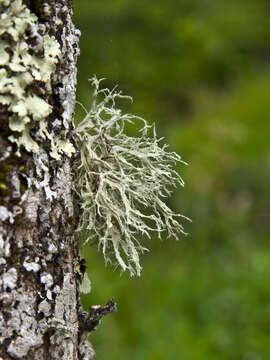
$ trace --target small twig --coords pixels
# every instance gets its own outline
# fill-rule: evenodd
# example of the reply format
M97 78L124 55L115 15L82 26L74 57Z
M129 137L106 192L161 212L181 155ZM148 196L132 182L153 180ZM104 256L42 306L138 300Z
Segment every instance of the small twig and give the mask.
M107 315L107 314L116 312L117 310L116 304L113 299L110 299L106 304L105 306L97 305L95 305L91 306L89 312L81 312L81 314L79 314L79 338L81 342L83 338L87 337L90 332L96 330L96 329L100 322L103 316Z

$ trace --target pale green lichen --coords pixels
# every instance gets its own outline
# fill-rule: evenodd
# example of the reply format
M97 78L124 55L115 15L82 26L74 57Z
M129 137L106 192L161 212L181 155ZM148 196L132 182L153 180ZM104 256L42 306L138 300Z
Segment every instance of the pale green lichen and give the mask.
M179 233L185 234L183 227L179 221L183 216L174 212L166 205L165 200L171 193L170 187L184 184L183 180L174 169L174 165L179 162L184 163L179 155L173 152L167 152L167 145L161 145L161 140L156 137L155 128L150 126L144 119L130 114L122 114L121 110L116 108L115 103L116 98L126 98L119 92L106 89L100 90L98 80L94 78L90 80L94 88L92 106L85 118L75 130L80 148L80 159L74 165L74 184L75 190L78 195L81 215L78 227L78 232L86 232L86 241L97 240L99 249L102 249L106 262L113 261L121 266L122 271L129 270L131 275L135 274L140 275L141 269L139 261L139 254L147 249L139 243L139 237L144 234L149 238L152 231L157 231L159 238L163 232L176 238ZM130 137L125 132L125 124L135 122L141 122L142 126L138 137Z
M18 148L16 154L20 156L20 149L22 145L29 152L39 153L39 146L38 142L40 138L51 140L51 156L58 160L62 157L60 155L64 153L69 156L75 152L73 145L64 138L54 136L54 134L50 135L47 129L47 123L46 118L52 113L52 107L44 96L32 94L29 90L32 84L36 81L42 82L46 88L46 94L49 94L51 74L55 71L55 66L61 53L59 43L54 37L47 34L41 36L43 31L39 24L37 18L22 2L22 0L2 0L0 3L0 65L3 67L0 70L0 104L8 106L8 109L11 114L9 125L14 134L9 136L10 141L17 144ZM30 45L30 38L34 39L35 46ZM35 128L38 123L39 127Z
M66 139L64 140L58 139L54 144L54 139L52 139L53 149L50 153L50 155L54 158L58 160L60 160L61 157L60 154L64 154L64 153L69 157L71 157L74 152L74 148L70 141Z
M9 54L4 50L8 47L8 43L4 41L0 40L0 65L3 65L1 66L8 64L9 60Z

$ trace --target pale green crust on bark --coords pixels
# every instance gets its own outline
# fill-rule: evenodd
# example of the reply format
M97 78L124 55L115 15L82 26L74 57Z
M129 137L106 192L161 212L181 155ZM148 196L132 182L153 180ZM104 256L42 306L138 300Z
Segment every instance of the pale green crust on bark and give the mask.
M50 82L51 76L55 70L60 52L60 46L56 38L45 33L45 27L39 23L37 17L23 4L21 0L1 0L0 5L0 63L1 67L0 72L0 104L7 106L10 116L9 126L13 133L9 138L10 141L17 144L16 156L21 156L21 149L22 145L28 152L39 154L40 151L39 142L46 139L50 140L50 156L56 160L60 160L63 153L70 157L76 151L70 141L66 139L66 134L61 134L61 137L55 135L53 129L49 130L47 118L52 112L52 107L43 93L50 93ZM31 92L31 86L40 86L39 95Z

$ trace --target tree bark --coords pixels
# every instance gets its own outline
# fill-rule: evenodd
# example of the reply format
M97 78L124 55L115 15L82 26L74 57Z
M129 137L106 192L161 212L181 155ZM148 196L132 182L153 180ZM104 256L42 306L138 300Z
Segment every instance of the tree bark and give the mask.
M90 359L94 354L90 344L86 341L79 344L78 315L80 306L77 275L78 245L72 238L75 223L71 188L71 172L72 150L60 149L59 144L67 144L72 148L72 136L76 81L76 58L78 54L78 33L72 22L72 0L29 1L13 0L4 0L1 5L0 37L3 44L4 53L1 69L6 78L0 92L1 97L0 110L0 299L0 359ZM45 41L51 41L55 38L61 48L57 56L57 61L53 62L57 52L52 46L45 48ZM47 55L55 69L47 80L44 69ZM15 47L21 43L27 44L26 52L21 51L15 62ZM26 20L20 20L29 11L29 16L37 16L32 25L28 25ZM23 90L20 94L18 86L11 88L16 82L22 84L22 73L25 79L30 79L27 85L21 85ZM38 75L36 65L30 65L42 63L43 69ZM30 141L29 145L22 143L26 137ZM20 32L17 40L13 30ZM57 149L55 138L60 139ZM4 20L9 23L4 30ZM44 108L44 118L39 117ZM21 130L22 123L26 130ZM20 116L24 119L18 123Z

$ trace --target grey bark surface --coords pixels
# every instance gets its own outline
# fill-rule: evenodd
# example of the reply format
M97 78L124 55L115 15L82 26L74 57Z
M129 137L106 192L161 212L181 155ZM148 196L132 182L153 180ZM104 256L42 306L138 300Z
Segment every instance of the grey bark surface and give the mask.
M40 150L39 155L28 152L22 148L20 157L15 155L17 145L7 140L11 133L8 125L10 113L5 106L1 105L0 118L0 291L0 359L40 359L73 359L91 359L94 354L90 344L86 341L79 345L78 324L79 301L78 282L76 275L76 259L78 259L78 246L72 239L74 224L74 215L71 188L71 158L63 154L59 161L52 159L49 150L48 139L38 138ZM50 84L44 88L44 96L53 108L51 115L46 119L49 128L56 118L60 125L57 131L65 130L68 135L72 130L72 119L74 110L76 81L76 58L78 54L78 33L72 22L72 2L68 0L30 1L23 2L46 28L45 33L55 37L60 44L61 55L55 71L50 80ZM33 94L41 92L34 83L31 90ZM43 186L36 186L41 183L46 185L46 192ZM26 180L32 178L31 183Z

